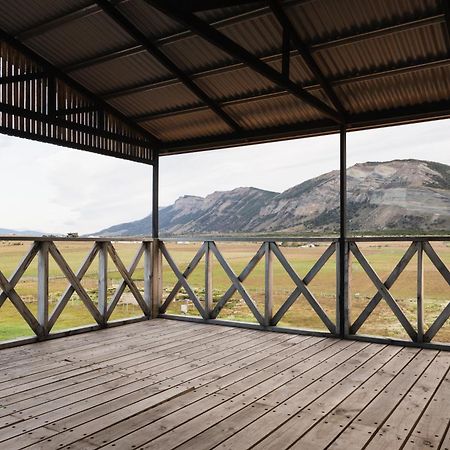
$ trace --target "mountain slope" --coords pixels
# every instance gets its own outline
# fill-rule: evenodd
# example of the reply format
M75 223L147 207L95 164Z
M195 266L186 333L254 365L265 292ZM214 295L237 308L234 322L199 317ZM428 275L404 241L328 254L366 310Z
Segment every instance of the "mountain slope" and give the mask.
M160 227L162 233L175 235L216 233L289 232L309 231L324 232L336 230L339 218L339 171L332 171L297 185L281 193L277 193L253 188L238 188L231 191L216 192L205 197L182 196L173 205L160 209ZM396 160L387 162L370 162L354 165L347 170L348 206L351 229L368 231L391 230L419 231L448 230L450 226L450 166L433 162L413 160ZM150 234L150 216L141 220L115 226L101 231L98 235L120 236Z

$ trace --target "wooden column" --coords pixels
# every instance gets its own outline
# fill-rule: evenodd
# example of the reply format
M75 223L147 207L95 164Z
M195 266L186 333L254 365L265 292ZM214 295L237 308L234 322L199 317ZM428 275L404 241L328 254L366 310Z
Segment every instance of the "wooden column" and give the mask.
M424 283L424 278L423 267L424 269L423 260L423 242L417 242L418 247L417 253L418 257L417 262L417 334L417 339L419 343L423 343L424 329L424 309L423 305Z
M151 290L152 285L151 281L152 275L152 243L148 241L143 242L144 250L144 300L148 308L149 313L146 317L151 318L152 304L152 288Z
M211 313L213 309L213 286L212 282L213 270L213 261L211 249L211 244L209 241L205 244L207 245L205 253L205 310L207 318L211 318Z
M159 309L162 302L162 255L159 247L159 156L156 151L153 159L152 194L152 239L153 237L152 250L151 279L151 287L152 297L151 301L152 307L152 318L156 318L159 313Z
M348 230L347 207L347 176L346 171L347 159L346 136L346 127L341 125L340 132L340 230L337 259L338 271L338 291L337 318L337 327L339 335L343 338L349 334L349 302L348 298L349 284L349 249L347 241Z
M107 242L98 242L99 250L98 281L98 309L101 315L102 319L102 325L106 327L107 317L107 292L108 276L107 269L108 257Z
M49 285L48 287L49 279L49 242L41 242L39 246L38 261L38 306L37 317L41 330L39 337L45 337L48 333L48 323L49 307L48 303Z
M273 316L273 255L271 249L270 242L265 242L264 247L265 245L265 298L264 321L264 325L267 327L271 325Z

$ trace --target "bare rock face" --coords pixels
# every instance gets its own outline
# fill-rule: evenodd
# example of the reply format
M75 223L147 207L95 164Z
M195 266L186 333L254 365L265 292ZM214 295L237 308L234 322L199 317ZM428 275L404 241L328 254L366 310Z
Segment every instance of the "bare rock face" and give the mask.
M281 193L266 191L250 187L243 187L228 191L212 193L206 197L182 196L174 204L160 210L160 225L162 233L178 235L185 234L273 232L298 232L305 231L328 232L337 230L339 218L339 171L332 171L297 185ZM355 165L347 169L348 181L348 205L351 230L358 231L405 231L423 232L450 229L450 166L434 162L413 160L396 160L387 162L369 162ZM104 230L99 234L128 235L148 234L150 217Z

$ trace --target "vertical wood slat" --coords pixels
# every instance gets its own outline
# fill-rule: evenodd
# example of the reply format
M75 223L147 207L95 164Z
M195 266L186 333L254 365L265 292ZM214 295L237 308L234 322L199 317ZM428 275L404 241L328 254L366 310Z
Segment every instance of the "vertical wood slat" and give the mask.
M144 251L144 300L148 308L149 313L148 317L152 316L151 315L152 309L152 243L148 241L143 243Z
M205 310L207 318L211 318L211 313L213 309L213 261L212 254L210 246L210 242L208 240L205 253Z
M264 322L264 326L270 326L272 321L273 315L273 254L271 250L270 242L264 242L265 250L265 287Z
M41 328L41 337L47 336L48 332L49 307L48 303L49 297L49 242L44 241L39 244L38 261L38 302L37 319Z
M102 325L106 325L107 317L107 300L108 278L108 255L107 244L109 243L103 242L98 242L99 249L98 284L98 309L101 315L102 319Z
M153 239L152 246L152 252L151 275L151 303L152 307L151 316L153 318L157 318L159 314L162 301L162 253L160 247L160 241L157 239Z
M417 253L418 257L417 262L417 334L417 341L421 343L424 341L424 307L423 303L424 291L424 275L423 246L423 242L417 242Z
M347 337L350 333L350 289L351 267L349 244L350 243L339 240L336 244L336 316L337 334L341 337Z

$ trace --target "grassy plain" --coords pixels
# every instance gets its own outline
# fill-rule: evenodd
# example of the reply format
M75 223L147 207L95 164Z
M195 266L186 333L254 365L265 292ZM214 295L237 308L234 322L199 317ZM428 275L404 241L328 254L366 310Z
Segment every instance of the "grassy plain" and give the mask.
M450 300L450 287L425 256L425 321L429 326ZM407 249L408 243L364 243L359 246L380 277L384 280ZM390 291L414 326L416 319L416 282L417 259L415 256ZM336 313L335 300L336 282L335 257L332 257L309 286L311 290L333 321ZM382 301L361 329L359 333L402 338L407 338L406 334L387 305ZM377 291L358 263L353 257L351 277L351 318L355 319ZM287 246L281 248L288 260L302 278L324 251L327 244L312 246ZM281 321L280 326L325 330L324 326L309 306L302 295ZM33 334L8 299L0 309L0 341ZM257 250L259 244L247 243L218 243L219 248L234 271L238 273L243 269ZM77 296L73 296L54 328L58 330L91 324L93 320ZM0 247L0 270L9 278L29 247L29 243L1 242ZM37 263L36 259L22 278L16 289L32 312L36 313L37 285ZM293 281L274 257L274 302L276 311L295 287ZM243 284L262 313L263 312L264 292L264 260L262 260ZM72 269L76 271L91 248L91 243L77 242L56 244ZM219 318L251 322L255 320L240 296L236 293L222 311ZM168 249L180 269L184 270L201 244L184 244L168 243ZM50 302L52 310L68 283L56 264L50 259ZM213 297L216 302L231 284L218 262L213 260ZM127 290L114 313L112 319L138 316L142 313ZM183 314L182 305L186 305L188 315L198 316L198 312L182 290L168 309L168 313ZM204 264L203 260L189 278L189 283L200 299L204 302ZM82 283L93 300L97 302L97 262L95 260ZM139 243L116 243L115 248L127 267L138 249ZM168 295L177 279L165 262L163 274L164 298ZM113 263L109 261L108 279L109 295L113 294L121 278ZM450 266L450 243L437 242L432 245L449 268ZM443 342L450 342L450 323L447 323L434 340ZM143 261L141 261L133 277L139 288L143 290Z

